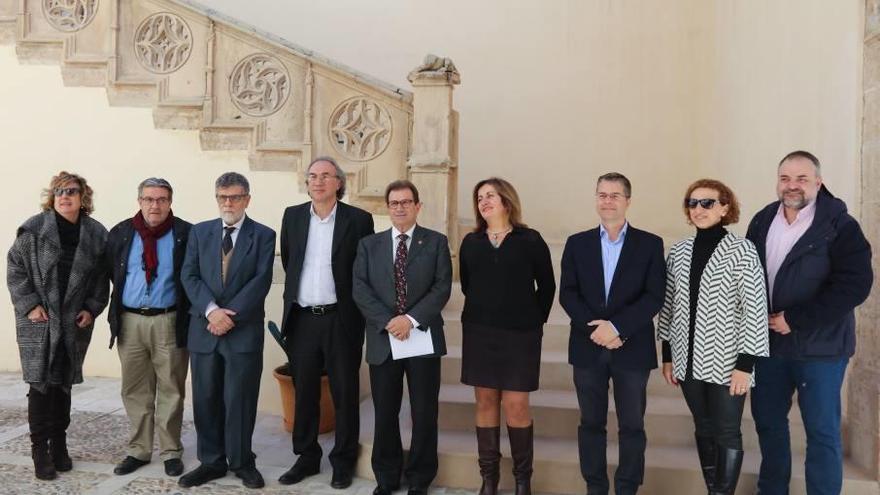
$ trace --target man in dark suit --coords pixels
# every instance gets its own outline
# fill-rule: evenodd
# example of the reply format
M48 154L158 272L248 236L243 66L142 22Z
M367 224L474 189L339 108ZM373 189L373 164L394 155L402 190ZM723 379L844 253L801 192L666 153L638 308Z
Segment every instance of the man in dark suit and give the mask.
M634 228L626 222L626 211L630 204L631 188L629 180L621 174L611 173L599 177L596 190L596 207L601 221L598 228L576 234L568 239L563 253L560 295L560 302L570 317L569 361L574 367L574 378L581 414L578 438L581 469L591 495L609 493L606 458L606 424L608 409L608 381L612 379L619 429L619 464L615 474L615 494L635 494L643 481L646 438L644 427L647 382L650 372L657 364L653 319L662 307L665 288L665 268L662 238Z
M191 355L193 406L200 466L179 479L180 487L193 487L224 476L229 468L250 488L263 488L264 482L255 465L251 442L256 416L264 338L264 302L271 285L276 232L248 218L244 213L250 201L249 184L245 177L235 172L229 172L220 176L214 185L221 218L197 224L191 229L186 256L182 269L183 285L192 304L188 343Z
M389 495L398 488L403 470L409 485L409 495L425 495L438 470L437 441L438 398L440 385L440 357L446 353L441 311L450 296L452 272L448 240L443 234L417 225L416 220L421 207L417 188L408 180L391 182L386 189L385 196L392 224L391 229L365 238L360 242L354 268L354 299L367 321L367 361L370 366L370 379L375 412L374 440L371 460L377 483L374 495ZM407 342L412 332L429 332L431 337L433 352L397 359L392 354L390 339ZM398 420L405 374L408 386L412 423L411 444L405 470Z
M345 173L332 158L318 157L307 167L306 184L312 201L287 208L283 216L281 235L281 260L286 273L282 329L295 388L295 418L292 436L294 453L300 456L293 466L278 479L281 484L293 484L319 472L322 451L318 442L320 386L321 372L326 370L335 409L336 425L335 445L328 457L333 469L331 486L340 490L350 486L358 453L359 429L359 373L364 335L364 320L352 297L352 269L359 239L374 233L372 216L367 212L339 201L345 195Z

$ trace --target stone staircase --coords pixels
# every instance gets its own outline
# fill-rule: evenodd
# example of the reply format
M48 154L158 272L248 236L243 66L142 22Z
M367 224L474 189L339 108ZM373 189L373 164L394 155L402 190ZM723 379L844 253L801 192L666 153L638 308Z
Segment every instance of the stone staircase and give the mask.
M579 412L570 366L567 361L569 319L556 301L544 331L540 383L540 389L531 395L535 434L535 458L533 490L545 493L584 494L586 486L580 474L576 436ZM666 384L659 371L654 370L649 380L646 419L647 442L645 483L640 494L705 494L705 490L693 442L693 421L679 390ZM476 454L477 450L474 429L474 401L472 388L460 383L461 355L461 328L460 315L465 301L457 282L444 312L448 353L442 360L442 380L439 409L439 429L440 468L435 485L475 489L480 483ZM754 494L760 460L757 436L747 401L742 427L746 455L737 494ZM805 433L796 403L790 416L793 456L792 494L806 494L804 478ZM372 402L368 399L361 406L361 454L358 466L358 476L373 478L370 462L374 414ZM846 462L843 494L880 494L876 480L850 462ZM611 480L617 461L617 424L612 396L609 401L607 458ZM501 487L510 490L513 484L506 434L502 428L503 473ZM409 440L410 418L405 396L401 419L405 446ZM554 244L551 249L558 278L562 245Z

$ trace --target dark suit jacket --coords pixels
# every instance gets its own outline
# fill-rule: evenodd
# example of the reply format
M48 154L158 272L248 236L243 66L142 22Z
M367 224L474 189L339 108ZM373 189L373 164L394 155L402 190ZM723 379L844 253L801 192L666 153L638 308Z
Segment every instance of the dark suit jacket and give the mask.
M420 327L411 331L424 331L430 327L435 353L427 357L438 357L446 354L446 350L441 311L450 297L452 274L450 253L446 235L416 225L407 255L406 273L407 291L406 313L416 320ZM369 364L379 365L386 361L390 355L390 346L385 326L396 314L396 294L393 261L393 245L391 229L366 237L360 241L354 267L354 299L367 321L366 342L367 346L366 359Z
M116 339L122 339L121 330L122 324L122 298L127 276L127 269L133 236L137 234L134 228L132 219L127 219L116 225L109 233L105 255L107 271L113 283L113 290L108 312L108 318L111 332L110 349ZM178 347L185 348L189 323L189 309L190 305L180 278L180 274L185 255L191 224L179 218L173 217L173 233L174 237L173 260L176 295L176 339Z
M352 270L360 239L374 233L373 218L368 212L338 201L334 227L332 247L332 269L339 312L346 329L360 334L359 342L363 343L364 320L352 297ZM311 201L285 209L281 231L281 259L286 275L283 297L284 308L283 313L282 330L285 335L290 335L295 329L290 328L288 318L290 310L297 297L309 230Z
M187 348L192 352L207 353L214 351L220 339L225 339L236 352L262 352L264 339L264 302L271 286L276 233L271 229L246 217L238 235L228 269L226 284L223 284L221 272L221 245L223 234L222 221L217 219L197 224L191 228L185 260L182 267L181 279L192 305ZM208 321L204 313L212 299L219 306L236 312L232 319L236 325L222 337L213 336L207 329Z
M657 367L657 361L653 319L663 305L665 289L665 267L662 238L629 225L612 282L608 299L606 304L600 231L598 227L569 237L564 248L560 289L560 302L571 319L571 331L569 343L569 362L576 367L588 367L595 363L604 348L590 341L587 322L597 319L610 320L625 341L623 346L612 352L612 365L630 369L652 369Z

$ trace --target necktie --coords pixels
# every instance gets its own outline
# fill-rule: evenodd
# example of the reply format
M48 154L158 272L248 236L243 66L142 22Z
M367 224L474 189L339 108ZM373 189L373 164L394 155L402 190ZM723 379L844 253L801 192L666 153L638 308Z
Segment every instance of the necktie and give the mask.
M233 248L232 233L235 231L236 227L224 227L225 233L222 243L222 249L224 255L228 255Z
M405 314L406 300L406 267L408 250L406 241L409 237L405 234L398 235L399 242L397 246L394 264L395 283L396 295L396 308L398 314Z

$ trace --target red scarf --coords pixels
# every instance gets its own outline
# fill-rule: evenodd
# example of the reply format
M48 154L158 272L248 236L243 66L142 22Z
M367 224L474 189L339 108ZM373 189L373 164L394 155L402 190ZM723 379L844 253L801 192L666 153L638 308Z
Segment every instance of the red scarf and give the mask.
M147 286L149 286L157 271L158 263L157 240L164 236L173 227L173 212L169 212L168 216L164 222L155 227L151 227L145 222L142 212L139 210L133 219L133 226L140 236L143 244L143 266L145 273Z

